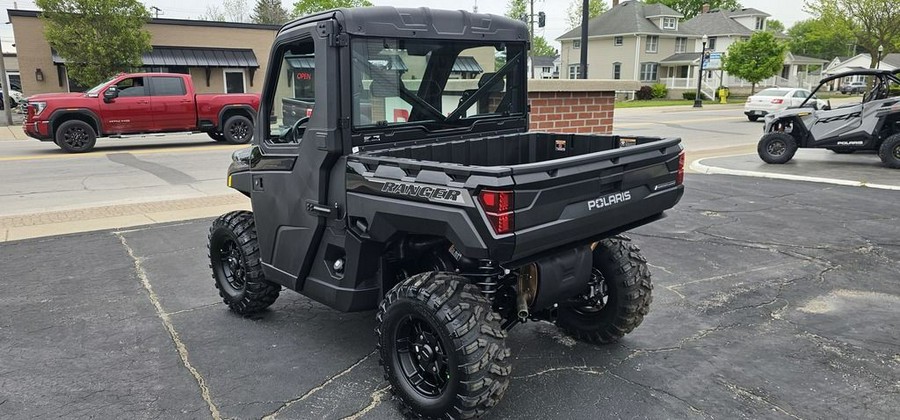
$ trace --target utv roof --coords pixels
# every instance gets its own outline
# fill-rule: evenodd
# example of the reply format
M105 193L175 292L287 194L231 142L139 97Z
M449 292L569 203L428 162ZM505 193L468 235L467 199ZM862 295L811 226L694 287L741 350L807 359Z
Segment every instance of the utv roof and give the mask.
M528 38L526 25L520 21L496 15L474 13L461 10L454 11L425 8L397 8L389 6L350 8L336 9L305 16L284 25L281 30L281 34L304 24L332 18L338 20L344 32L357 36L419 38L430 38L456 40L485 40L501 42L506 41L526 41Z
M841 73L830 76L823 78L819 81L820 84L829 82L830 81L850 76L854 76L858 75L865 76L876 76L880 75L887 76L900 74L900 69L891 70L883 69L861 69Z

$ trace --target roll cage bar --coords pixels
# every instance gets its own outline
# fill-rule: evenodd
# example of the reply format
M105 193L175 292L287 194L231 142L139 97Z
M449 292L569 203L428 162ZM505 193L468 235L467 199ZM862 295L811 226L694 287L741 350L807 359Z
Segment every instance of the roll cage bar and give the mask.
M868 69L852 71L829 76L820 80L819 84L801 104L798 108L803 108L807 103L821 88L825 84L834 80L850 76L855 76L859 75L866 76L874 76L883 79L888 79L900 84L900 78L897 77L900 75L900 68L894 70Z

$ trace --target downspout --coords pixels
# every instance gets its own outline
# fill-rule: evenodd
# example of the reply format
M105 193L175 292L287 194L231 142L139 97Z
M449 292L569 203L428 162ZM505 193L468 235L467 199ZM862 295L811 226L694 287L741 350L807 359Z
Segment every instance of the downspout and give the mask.
M641 43L640 40L641 38L639 34L635 34L635 43L636 43L635 47L634 64L633 79L640 82L640 47Z

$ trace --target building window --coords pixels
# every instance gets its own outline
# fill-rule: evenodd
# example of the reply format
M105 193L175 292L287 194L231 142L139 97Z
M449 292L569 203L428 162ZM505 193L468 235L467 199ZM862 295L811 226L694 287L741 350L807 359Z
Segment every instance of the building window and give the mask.
M640 80L644 82L650 82L657 81L658 63L642 63L641 66L640 76Z
M580 49L581 47L581 41L579 40L574 40L573 43L573 49Z
M621 64L620 62L616 62L614 63L613 64L613 79L617 80L621 79Z
M756 17L755 29L758 30L763 30L765 26L765 18L763 17Z
M677 19L674 17L664 17L663 20L663 29L667 29L674 30L677 28Z
M687 38L682 37L678 37L675 41L675 53L682 53L686 52L687 40Z
M715 51L716 49L716 37L710 37L709 36L708 41L706 48L711 51Z
M576 79L579 77L580 73L580 65L578 64L571 64L573 65L569 65L568 72L569 79Z
M614 38L614 45L617 46L622 46L623 44L623 36L617 36L615 37Z
M659 37L657 36L647 36L646 43L646 47L645 52L650 53L656 53L658 50L658 45Z
M232 70L224 70L225 93L245 93L245 85L244 70Z

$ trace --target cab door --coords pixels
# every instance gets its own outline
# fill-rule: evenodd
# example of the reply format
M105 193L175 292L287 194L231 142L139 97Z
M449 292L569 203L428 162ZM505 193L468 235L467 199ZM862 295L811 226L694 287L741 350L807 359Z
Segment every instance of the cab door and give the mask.
M193 95L189 94L183 77L173 76L149 76L151 92L151 110L155 130L162 131L189 131L195 129L197 125L197 114Z
M141 133L153 131L153 119L151 111L151 100L150 91L147 85L147 78L142 76L123 78L114 84L118 96L108 99L104 99L104 94L110 87L100 93L100 116L105 134L124 134Z
M334 23L328 20L294 28L280 35L275 44L263 91L255 137L261 156L251 167L251 196L260 248L260 253L266 278L296 290L302 290L311 270L323 263L315 264L328 223L337 223L339 208L343 207L344 178L342 174L332 174L344 170L337 162L341 156L344 133L339 123L340 84L336 84L341 47L331 45L325 32L317 29L319 25ZM284 125L284 105L298 99L289 60L299 56L312 56L315 62L313 91L314 107L308 118L293 121L290 126ZM329 195L329 185L341 187Z

